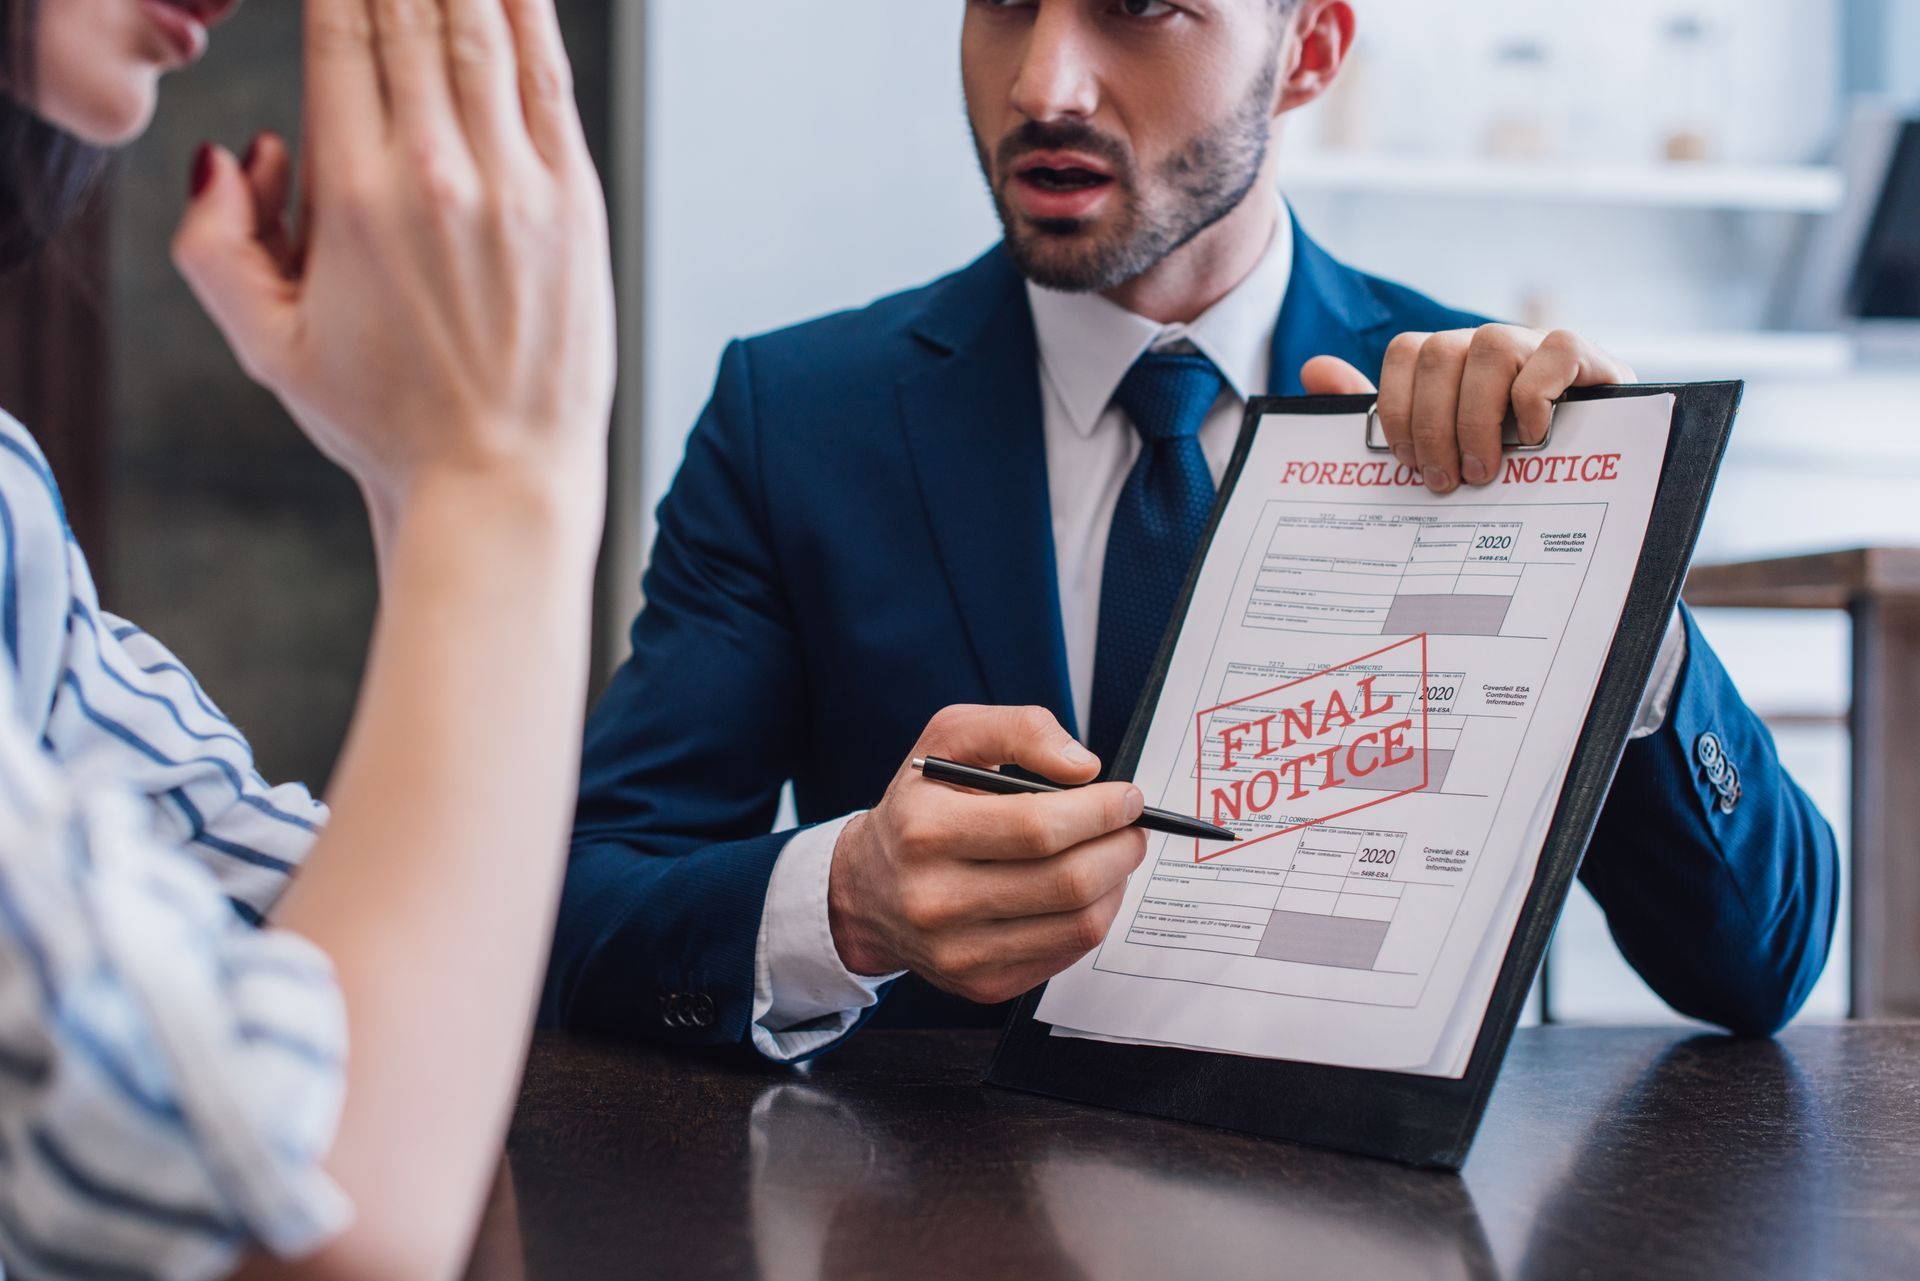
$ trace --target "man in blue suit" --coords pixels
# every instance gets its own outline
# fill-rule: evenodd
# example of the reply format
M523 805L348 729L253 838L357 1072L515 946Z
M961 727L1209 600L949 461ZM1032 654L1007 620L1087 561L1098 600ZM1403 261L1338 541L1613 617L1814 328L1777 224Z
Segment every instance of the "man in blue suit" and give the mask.
M1002 1016L993 1006L1067 967L1103 938L1143 849L1137 788L1115 781L1049 797L987 798L924 781L902 763L930 753L1087 782L1118 743L1160 638L1249 396L1378 390L1388 440L1437 494L1492 480L1509 405L1534 440L1566 388L1631 377L1583 339L1491 325L1334 262L1296 226L1277 195L1272 143L1283 115L1323 93L1352 44L1354 13L1340 0L969 0L962 41L967 107L1006 241L958 274L872 306L730 347L661 517L633 651L590 724L576 833L543 1015L548 1024L687 1046L747 1043L774 1060L826 1049L860 1022L988 1025ZM1833 927L1838 860L1830 830L1779 764L1772 743L1684 612L1676 616L1582 871L1628 960L1676 1009L1748 1034L1771 1033L1797 1009L1823 965ZM769 832L789 781L803 827Z

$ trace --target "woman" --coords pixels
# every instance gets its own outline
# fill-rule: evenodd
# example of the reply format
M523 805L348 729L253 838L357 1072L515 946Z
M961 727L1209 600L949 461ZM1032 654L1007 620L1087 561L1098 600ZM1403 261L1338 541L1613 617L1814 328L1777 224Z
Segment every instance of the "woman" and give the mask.
M270 788L254 773L244 740L159 644L101 610L37 448L11 419L0 423L0 632L0 1220L0 1256L15 1277L447 1277L460 1267L502 1139L544 956L573 794L612 377L612 305L604 204L582 140L551 0L308 0L303 215L288 218L289 149L263 136L243 161L212 147L197 156L175 258L248 371L278 395L314 442L360 482L376 535L383 599L360 701L326 813L299 788ZM159 75L192 62L237 0L0 0L0 254L40 241L101 149L145 126Z

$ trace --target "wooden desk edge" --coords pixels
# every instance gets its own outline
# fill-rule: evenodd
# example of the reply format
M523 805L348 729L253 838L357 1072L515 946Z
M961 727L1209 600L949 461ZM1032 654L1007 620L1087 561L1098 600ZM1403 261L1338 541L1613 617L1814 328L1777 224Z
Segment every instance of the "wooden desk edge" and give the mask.
M1920 601L1920 546L1859 548L1742 562L1696 566L1689 574L1683 594L1688 604L1698 607L1809 609L1845 609L1866 598Z

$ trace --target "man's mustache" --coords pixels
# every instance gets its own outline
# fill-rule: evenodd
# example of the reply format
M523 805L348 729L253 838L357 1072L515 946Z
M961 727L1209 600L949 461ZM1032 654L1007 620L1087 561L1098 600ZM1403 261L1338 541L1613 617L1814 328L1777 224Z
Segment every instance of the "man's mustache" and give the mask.
M1035 152L1058 151L1078 151L1101 160L1109 166L1116 180L1123 182L1130 176L1130 157L1124 145L1088 125L1076 122L1051 122L1029 121L1005 137L996 149L996 163L1003 173L1009 170L1021 156Z

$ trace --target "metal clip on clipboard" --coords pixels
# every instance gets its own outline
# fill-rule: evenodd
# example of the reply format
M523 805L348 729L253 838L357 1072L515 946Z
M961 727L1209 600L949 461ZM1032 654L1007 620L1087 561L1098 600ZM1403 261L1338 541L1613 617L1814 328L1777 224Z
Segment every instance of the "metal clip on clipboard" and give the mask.
M1502 450L1517 452L1538 452L1546 449L1552 440L1559 410L1564 401L1556 400L1552 406L1548 430L1540 442L1533 444L1522 443L1519 435L1520 427L1516 417L1509 411L1502 428ZM1385 439L1379 413L1379 405L1377 401L1368 409L1365 431L1365 444L1368 449L1375 452L1390 452L1390 445Z

